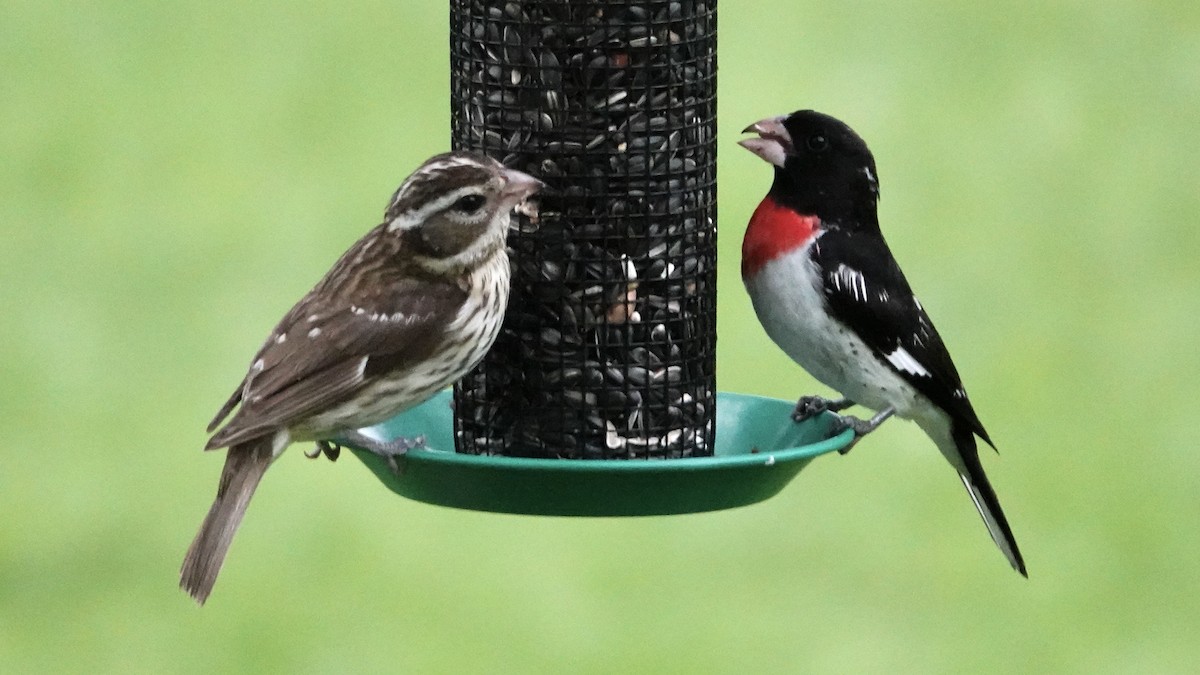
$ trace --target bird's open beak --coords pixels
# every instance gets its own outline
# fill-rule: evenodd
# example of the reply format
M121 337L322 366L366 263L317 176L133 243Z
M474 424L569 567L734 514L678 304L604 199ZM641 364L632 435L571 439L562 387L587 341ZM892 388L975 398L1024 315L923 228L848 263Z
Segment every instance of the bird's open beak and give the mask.
M535 224L538 220L538 205L536 200L529 199L547 186L543 182L523 172L513 169L505 169L504 176L506 182L502 192L502 198L518 213L524 214Z
M784 125L785 115L761 120L745 128L742 133L754 133L759 135L755 138L748 138L741 140L739 144L764 160L778 167L783 167L786 161L787 156L793 152L792 138Z

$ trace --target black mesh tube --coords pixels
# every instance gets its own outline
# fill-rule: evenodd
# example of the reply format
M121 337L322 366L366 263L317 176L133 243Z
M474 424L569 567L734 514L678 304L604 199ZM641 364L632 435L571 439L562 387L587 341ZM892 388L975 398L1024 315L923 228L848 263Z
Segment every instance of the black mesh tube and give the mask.
M455 388L455 432L458 452L570 458L675 457L712 455L715 410L716 100L716 1L505 2L498 0L452 0L450 16L452 147L480 151L543 179L553 190L542 199L538 224L523 218L512 230L513 289L504 330L484 362Z

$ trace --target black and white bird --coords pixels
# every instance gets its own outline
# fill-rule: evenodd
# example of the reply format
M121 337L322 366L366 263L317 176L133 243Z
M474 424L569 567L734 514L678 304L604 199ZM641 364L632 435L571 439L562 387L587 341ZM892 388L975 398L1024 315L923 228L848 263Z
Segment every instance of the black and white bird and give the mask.
M756 135L739 143L774 167L774 179L769 192L753 214L743 241L742 276L758 317L771 339L816 379L840 393L839 401L810 396L801 398L794 414L798 421L827 410L835 413L856 404L877 411L869 421L842 415L840 424L853 429L857 440L893 415L917 422L957 472L995 542L1015 570L1026 575L1025 564L1004 513L980 462L976 437L993 445L971 404L950 355L885 242L877 217L879 185L874 159L864 140L839 119L804 109L785 116L761 120L743 131Z
M182 563L180 585L201 604L208 597L247 505L269 465L293 442L313 442L333 459L340 443L352 443L391 458L422 442L420 438L380 442L358 432L420 403L463 376L481 360L499 333L509 296L510 265L505 243L512 210L543 187L539 180L476 153L446 153L427 160L395 191L381 223L356 242L276 326L250 363L250 369L209 426L209 433L233 414L208 442L205 449L229 448L216 498Z

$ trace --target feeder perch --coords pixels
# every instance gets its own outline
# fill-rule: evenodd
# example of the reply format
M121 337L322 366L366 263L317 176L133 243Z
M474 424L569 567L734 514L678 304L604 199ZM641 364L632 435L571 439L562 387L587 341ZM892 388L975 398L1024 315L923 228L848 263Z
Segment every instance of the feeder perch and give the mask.
M791 421L792 402L716 393L716 0L618 0L574 2L563 0L450 0L451 146L484 153L546 182L537 223L516 215L510 237L512 292L502 332L484 361L454 388L453 420L447 396L439 397L374 429L381 437L427 435L428 449L410 451L399 475L365 453L357 453L393 491L418 500L457 507L519 513L575 515L640 515L712 510L756 502L774 494L814 456L850 444L849 431L829 440L831 416L796 424Z
M719 408L714 456L667 460L638 460L618 461L549 459L455 453L449 391L370 430L373 435L386 439L419 431L427 434L426 448L410 450L399 462L395 472L385 459L368 451L350 448L391 491L415 500L443 506L514 514L572 516L634 516L678 514L718 510L751 504L773 497L815 457L849 446L854 432L847 429L830 438L834 416L828 414L797 425L790 420L793 402L747 395L722 393L716 397Z

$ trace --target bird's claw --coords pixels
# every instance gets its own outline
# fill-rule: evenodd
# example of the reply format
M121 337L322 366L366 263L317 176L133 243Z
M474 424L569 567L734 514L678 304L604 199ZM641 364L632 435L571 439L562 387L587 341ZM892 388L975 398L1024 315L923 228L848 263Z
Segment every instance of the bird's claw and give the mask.
M394 475L401 476L402 470L398 462L398 458L403 458L410 449L425 447L426 438L423 434L412 438L400 437L385 443L380 443L377 447L365 448L376 454L385 458Z
M792 414L793 421L798 423L805 421L822 413L827 409L827 400L818 396L803 396L798 401Z
M859 418L851 416L839 416L830 428L830 438L839 435L847 429L851 429L854 433L852 440L844 447L837 450L840 455L845 455L849 453L865 435L871 431L868 422Z
M827 411L836 413L855 404L846 398L833 400L817 396L802 396L798 401L792 415L793 421L799 423L820 415Z
M845 447L838 450L839 454L846 455L863 437L877 429L880 425L894 414L894 409L889 407L879 412L870 419L865 420L849 415L838 415L831 427L830 437L837 436L847 429L852 430L854 435L850 442Z
M427 439L423 434L412 438L398 437L388 441L378 440L355 431L345 434L339 439L384 458L395 475L400 475L402 471L398 459L403 457L410 449L424 447Z
M315 459L323 454L332 462L338 460L342 446L330 441L320 440L316 441L315 448L304 453L309 459Z
M874 430L875 427L868 421L852 416L847 415L843 416L839 415L832 428L835 434L840 433L847 429L852 429L856 437L862 437Z

